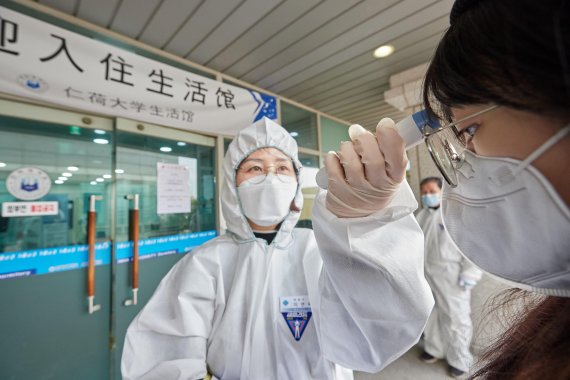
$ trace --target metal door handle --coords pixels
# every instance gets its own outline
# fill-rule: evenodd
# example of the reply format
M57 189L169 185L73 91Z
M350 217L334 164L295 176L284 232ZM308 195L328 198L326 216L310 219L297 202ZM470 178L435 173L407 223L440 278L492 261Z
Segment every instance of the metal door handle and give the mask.
M138 295L138 280L139 258L138 254L139 228L139 194L132 194L125 196L125 199L133 201L133 208L129 210L129 231L130 239L133 243L132 279L132 299L128 299L123 302L125 306L137 305Z
M100 310L101 306L100 304L94 304L95 288L95 251L96 229L96 213L95 202L103 199L102 196L90 195L89 200L89 206L87 226L88 261L87 278L88 313L92 314L96 311Z

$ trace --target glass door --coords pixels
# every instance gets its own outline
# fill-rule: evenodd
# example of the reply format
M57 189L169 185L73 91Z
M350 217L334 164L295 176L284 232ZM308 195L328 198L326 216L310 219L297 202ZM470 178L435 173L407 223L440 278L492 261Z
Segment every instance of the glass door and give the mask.
M114 287L116 313L113 318L115 343L115 376L120 379L120 362L126 328L152 295L159 282L175 263L193 248L216 236L215 139L178 130L121 119L116 120L116 166L114 171L116 187L116 255L117 264Z
M109 338L110 324L111 244L111 182L106 178L112 171L112 120L0 100L0 201L2 208L0 223L0 334L0 377L4 379L107 379L110 373ZM88 289L91 295L92 307L89 311Z
M131 321L152 295L160 280L183 255L216 235L217 197L215 175L216 139L178 130L120 119L109 119L0 100L0 303L2 310L0 317L0 378L97 380L113 378L120 379L120 362L125 332Z

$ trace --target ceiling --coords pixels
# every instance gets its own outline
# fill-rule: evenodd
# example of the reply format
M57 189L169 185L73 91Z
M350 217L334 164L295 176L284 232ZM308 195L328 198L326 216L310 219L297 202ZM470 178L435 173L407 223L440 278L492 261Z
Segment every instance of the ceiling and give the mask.
M368 128L374 127L380 118L388 116L398 120L404 115L384 101L384 91L388 89L391 75L429 61L442 34L448 26L448 17L453 0L228 0L221 1L188 0L37 0L41 4L130 37L163 50L265 89L351 123L358 123ZM374 49L385 44L391 44L396 48L395 53L384 59L375 59L372 54Z

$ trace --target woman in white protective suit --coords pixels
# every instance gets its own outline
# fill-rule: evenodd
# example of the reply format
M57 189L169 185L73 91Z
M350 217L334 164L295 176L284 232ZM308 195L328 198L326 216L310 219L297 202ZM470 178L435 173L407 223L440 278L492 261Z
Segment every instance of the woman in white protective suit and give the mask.
M295 228L302 202L302 195L298 181L301 165L297 159L297 144L285 129L268 119L262 119L239 133L231 144L225 157L222 208L229 232L205 244L183 258L162 281L151 299L128 328L122 360L123 379L203 379L209 373L220 379L352 379L352 371L345 368L371 372L378 371L402 354L418 340L433 305L433 298L423 275L423 241L421 231L411 213L417 206L409 187L403 180L406 162L401 139L389 129L384 143L395 146L391 171L384 170L383 179L389 178L389 186L369 204L366 218L338 218L325 207L325 193L317 195L313 219L315 231ZM379 154L377 142L362 149Z

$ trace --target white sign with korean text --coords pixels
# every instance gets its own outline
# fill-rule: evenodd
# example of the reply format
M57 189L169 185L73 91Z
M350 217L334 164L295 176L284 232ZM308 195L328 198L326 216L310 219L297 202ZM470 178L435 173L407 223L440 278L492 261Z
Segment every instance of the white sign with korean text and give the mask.
M34 216L57 215L59 211L58 208L58 201L47 201L45 202L2 202L2 217L17 217Z
M233 135L240 130L265 116L271 119L277 119L275 97L217 81L147 58L136 53L120 49L109 44L64 29L0 6L0 91L89 111L213 134Z
M183 165L158 162L157 165L157 214L164 214L187 213L191 212L191 198L189 182L189 168Z

